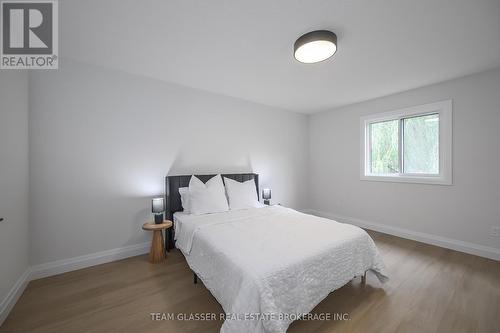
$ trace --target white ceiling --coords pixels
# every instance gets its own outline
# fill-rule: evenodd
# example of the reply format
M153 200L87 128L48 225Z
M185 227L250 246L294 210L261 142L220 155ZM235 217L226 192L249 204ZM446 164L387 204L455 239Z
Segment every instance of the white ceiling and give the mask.
M111 68L300 112L309 113L386 95L454 78L500 66L500 0L303 0L214 0L206 1L174 0L61 0L60 5L60 56ZM318 64L301 64L293 59L293 43L301 34L317 29L330 29L338 35L338 50L332 59Z

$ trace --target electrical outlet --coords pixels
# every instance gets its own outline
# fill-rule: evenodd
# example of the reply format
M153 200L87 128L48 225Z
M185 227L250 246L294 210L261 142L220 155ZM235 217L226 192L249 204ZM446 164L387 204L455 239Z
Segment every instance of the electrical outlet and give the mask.
M492 226L491 228L490 235L494 237L500 237L500 226Z

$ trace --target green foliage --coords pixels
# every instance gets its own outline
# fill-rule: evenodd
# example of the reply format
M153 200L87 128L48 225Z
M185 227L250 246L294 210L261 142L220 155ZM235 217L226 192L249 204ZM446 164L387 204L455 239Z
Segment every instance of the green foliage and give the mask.
M410 173L439 174L439 114L428 115L404 119L404 147L403 151L404 161L404 173Z
M433 114L431 115L420 116L403 119L403 165L404 173L412 173L435 174L439 173L439 114ZM399 129L399 120L390 120L371 124L369 126L371 145L370 157L371 161L371 173L376 174L388 174L399 173L399 155L398 151Z
M371 173L378 174L384 174L399 173L398 153L398 120L392 120L370 124L371 146Z

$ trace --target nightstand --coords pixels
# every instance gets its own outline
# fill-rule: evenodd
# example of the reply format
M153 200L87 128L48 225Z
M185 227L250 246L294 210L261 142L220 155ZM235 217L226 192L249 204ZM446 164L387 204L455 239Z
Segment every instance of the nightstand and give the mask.
M164 244L163 231L172 227L173 223L169 220L165 220L162 224L148 223L144 223L142 227L143 230L153 231L153 236L149 255L149 259L151 263L160 263L166 260L165 252L165 248L168 248L168 244ZM168 241L168 237L164 238Z

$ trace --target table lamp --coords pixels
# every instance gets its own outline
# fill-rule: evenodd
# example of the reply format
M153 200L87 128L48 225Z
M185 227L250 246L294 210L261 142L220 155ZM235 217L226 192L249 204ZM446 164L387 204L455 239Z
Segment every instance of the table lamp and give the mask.
M153 199L152 200L152 213L155 214L155 224L159 224L163 223L164 219L163 212L165 211L164 198L155 198Z
M264 204L269 205L270 205L271 193L271 189L267 188L264 188L262 191L262 197L264 200Z

